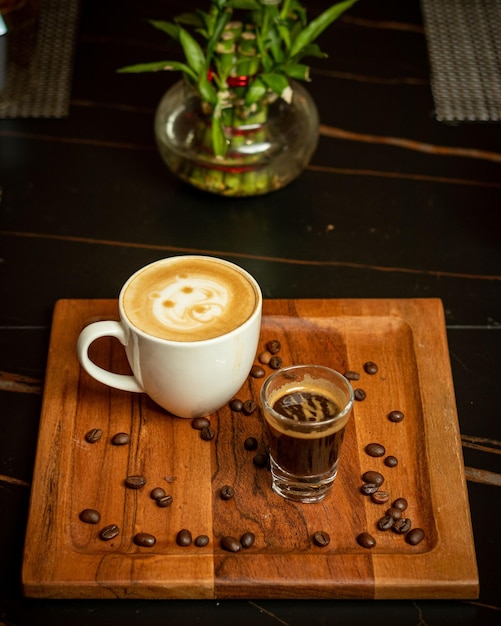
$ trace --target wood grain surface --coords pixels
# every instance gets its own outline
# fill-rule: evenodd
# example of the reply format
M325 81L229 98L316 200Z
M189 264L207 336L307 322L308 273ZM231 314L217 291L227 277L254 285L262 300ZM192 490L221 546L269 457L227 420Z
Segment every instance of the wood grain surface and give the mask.
M339 473L332 493L321 504L290 503L271 492L269 469L257 468L242 442L251 435L259 440L259 453L267 450L259 409L249 416L223 408L210 419L217 436L205 442L189 420L171 417L145 396L108 389L88 376L78 365L74 345L84 325L99 319L118 319L116 300L61 300L55 306L22 572L24 593L30 597L83 598L477 598L478 578L442 305L439 299L355 299L351 300L265 300L260 350L270 338L281 340L283 365L311 362L362 372L357 385L367 392L366 400L356 403L344 443ZM360 493L361 474L370 468L383 472L391 499L404 496L410 503L405 515L426 532L425 540L411 547L403 536L377 530L376 523L386 508ZM92 356L99 364L124 373L128 368L122 346L113 339L96 341ZM257 536L253 547L230 554L219 545L224 535L240 536L248 530ZM211 539L206 547L179 547L174 539L182 527ZM379 442L400 461L394 469L385 466L382 458L369 458L364 449L369 442ZM160 509L149 496L152 487L162 486L174 499L170 507ZM249 378L237 397L257 400L263 379ZM133 474L145 475L148 484L138 491L125 488L124 479ZM99 525L85 524L78 517L84 508L96 508L101 514ZM132 539L139 532L153 533L158 542L151 548L137 546ZM99 529L111 523L119 525L120 534L110 542L99 539ZM370 550L357 545L356 536L364 530L374 535L377 545ZM328 531L332 541L321 549L311 539L316 530ZM128 446L112 446L111 437L120 431L132 435ZM87 430L102 428L102 439L93 445L84 440ZM362 365L371 359L380 366L377 375L365 374ZM226 501L220 498L220 487L233 485L236 496ZM396 408L406 415L401 423L390 422L386 415Z

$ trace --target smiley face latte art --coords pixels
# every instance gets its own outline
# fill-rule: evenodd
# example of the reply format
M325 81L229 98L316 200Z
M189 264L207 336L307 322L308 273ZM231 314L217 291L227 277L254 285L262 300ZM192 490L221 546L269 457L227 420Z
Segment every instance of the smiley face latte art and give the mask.
M145 333L164 339L176 341L199 341L213 338L227 333L243 324L252 314L257 304L257 295L253 286L242 272L215 259L204 257L181 257L168 259L163 262L148 266L134 276L124 290L122 301L124 312L131 322Z

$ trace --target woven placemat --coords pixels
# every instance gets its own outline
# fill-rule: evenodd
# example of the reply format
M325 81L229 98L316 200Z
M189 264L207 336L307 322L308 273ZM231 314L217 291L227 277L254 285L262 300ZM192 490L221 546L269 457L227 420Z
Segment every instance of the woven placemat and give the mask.
M54 117L59 118L68 116L76 32L79 13L79 0L41 0L37 26L34 41L27 45L14 33L8 43L9 55L5 85L0 94L0 118Z
M431 84L435 107L436 120L446 122L484 122L501 120L501 0L421 0L421 4L431 67Z

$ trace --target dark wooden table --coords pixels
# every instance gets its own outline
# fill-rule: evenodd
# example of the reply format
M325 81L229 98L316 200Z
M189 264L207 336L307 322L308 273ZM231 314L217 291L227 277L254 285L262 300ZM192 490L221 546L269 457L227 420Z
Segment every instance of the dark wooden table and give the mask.
M320 40L330 58L313 62L310 90L318 105L322 127L318 150L304 174L287 188L267 196L230 200L205 194L183 185L168 173L158 155L152 133L152 119L157 101L178 76L166 73L134 76L116 74L116 67L172 55L167 39L144 23L143 17L168 18L197 3L190 1L155 2L83 0L77 39L69 116L64 119L0 119L0 367L0 625L52 624L271 624L499 624L500 609L500 440L498 407L501 343L501 250L497 215L501 202L501 129L494 123L443 124L435 121L426 39L418 1L362 1ZM242 265L258 279L265 298L440 298L444 306L480 579L479 600L407 601L300 600L152 601L35 600L22 597L20 575L52 312L56 300L64 298L115 298L123 281L136 269L156 259L180 253L212 253ZM315 2L315 12L330 3Z

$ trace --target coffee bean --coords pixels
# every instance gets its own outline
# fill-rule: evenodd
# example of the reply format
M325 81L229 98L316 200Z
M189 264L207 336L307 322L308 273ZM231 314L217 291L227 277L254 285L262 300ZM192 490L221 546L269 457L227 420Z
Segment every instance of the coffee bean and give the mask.
M234 488L229 485L223 485L225 486L221 487L220 493L221 499L225 500L229 500L234 497L235 493Z
M252 451L257 449L258 445L258 440L254 437L249 437L245 439L244 444L244 448L249 451Z
M376 544L376 542L373 536L366 532L362 532L364 533L360 533L357 537L357 541L362 547L367 548L373 548Z
M396 410L392 410L388 415L388 419L392 422L401 422L404 418L404 414L400 411Z
M199 418L194 418L191 423L192 428L196 430L200 430L201 431L202 429L210 427L210 421L208 418L204 417L197 417Z
M156 537L150 533L140 532L135 535L133 540L136 545L143 547L153 547L156 542Z
M354 396L355 400L360 401L362 401L366 399L366 394L365 390L361 389L362 388L358 388L354 390Z
M345 370L344 376L349 380L356 381L360 379L360 373L352 370L347 370L346 372Z
M238 412L242 411L243 405L243 401L237 398L235 398L230 401L229 405L232 411Z
M371 496L372 501L377 504L385 504L389 501L390 497L389 493L385 491L381 491L377 490L379 491L374 492Z
M204 428L201 431L201 438L206 441L209 441L213 439L215 435L215 431L209 426Z
M406 541L411 545L416 545L420 543L424 538L425 537L425 533L423 529L421 528L415 528L411 530L410 530L406 536Z
M127 445L130 441L130 435L126 433L121 432L114 435L111 441L112 444L116 446Z
M155 500L156 500L165 496L166 494L165 490L164 489L160 487L155 487L157 488L152 489L150 493L150 497Z
M275 370L279 369L282 365L282 358L278 356L274 356L270 359L269 364L270 368Z
M162 508L165 508L171 505L173 501L173 497L170 495L165 495L156 499L156 505Z
M95 443L101 439L103 433L101 429L95 428L93 428L86 433L85 438L88 443Z
M200 535L195 538L194 542L195 546L200 547L205 547L209 542L209 537L206 535Z
M395 456L389 455L384 459L384 464L388 467L396 467L398 464L398 460Z
M232 552L237 552L241 550L242 546L239 541L235 537L229 536L224 536L221 540L221 547L226 550Z
M120 532L120 531L119 527L115 524L111 524L101 529L99 536L101 540L107 541L112 539L116 537Z
M127 488L134 489L138 489L143 488L147 481L144 476L136 475L131 475L133 476L128 476L125 480L125 484Z
M370 456L373 457L380 457L384 455L386 451L383 445L378 443L369 443L365 448L366 453Z
M410 529L412 524L410 519L408 518L402 518L398 520L395 520L394 524L392 528L393 531L398 534L403 534L407 533Z
M187 529L181 529L177 534L176 538L176 542L179 546L184 547L191 545L192 541L192 536L191 532Z
M81 511L79 515L80 520L86 523L92 524L96 524L100 521L101 517L100 512L94 509L88 508Z
M257 453L253 458L253 463L256 467L263 468L267 466L269 462L268 456L269 455L261 453Z
M251 548L255 541L255 536L253 532L247 531L241 536L240 541L241 546L245 549Z
M392 507L396 508L402 511L406 510L408 506L408 501L404 498L398 498L393 502Z
M252 400L247 400L243 403L243 407L242 410L245 415L250 415L256 410L257 406L256 402Z
M376 471L371 470L364 473L362 476L363 481L367 483L373 483L377 485L378 486L382 485L384 481L384 476L380 473Z
M402 515L402 511L398 508L394 507L390 507L390 508L386 510L386 515L389 515L395 520L401 519Z
M275 355L279 352L281 348L281 344L279 340L272 340L267 342L266 347L269 352L273 355Z
M316 531L313 536L313 540L316 545L320 547L324 547L328 545L330 542L330 538L329 534L325 531Z
M266 351L263 351L259 354L258 359L261 363L265 365L269 364L269 362L272 356L271 352L268 351L268 350L264 350Z
M361 492L365 495L371 495L378 491L379 487L377 484L373 483L364 483L361 487Z
M366 373L372 375L376 374L378 372L378 368L377 364L371 361L367 361L363 366Z
M265 371L261 366L257 365L253 365L250 371L250 376L254 378L261 378L265 376Z
M385 531L391 529L395 521L393 517L390 515L385 515L385 516L379 519L377 523L377 526L379 530Z

